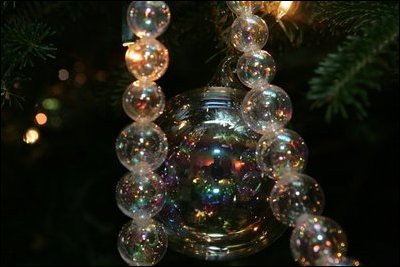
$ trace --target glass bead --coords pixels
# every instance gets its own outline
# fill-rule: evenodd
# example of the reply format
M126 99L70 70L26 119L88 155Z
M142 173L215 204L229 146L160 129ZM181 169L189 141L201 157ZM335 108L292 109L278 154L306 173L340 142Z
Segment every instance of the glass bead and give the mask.
M281 177L281 179L277 181L270 194L270 206L276 218L285 225L295 226L297 219L303 214L308 213L306 214L320 215L323 211L325 201L324 200L324 194L321 187L319 185L313 178L304 174L292 172L294 173L288 173Z
M148 37L155 38L162 34L166 29L170 21L170 11L168 6L165 2L161 1L132 1L128 8L127 15L127 21L134 34L140 38Z
M128 169L134 171L141 162L147 162L153 170L160 166L166 158L168 149L168 144L166 136L162 130L158 126L153 123L142 123L134 122L123 129L116 139L116 150L118 158L123 165Z
M247 93L242 102L241 111L243 119L250 129L258 133L263 134L283 128L290 120L292 116L292 106L290 98L284 90L274 85L268 85L253 89Z
M342 257L322 257L315 262L317 266L361 266L361 264L358 260L344 256L340 256Z
M290 243L291 248L294 259L301 265L306 266L315 264L317 260L323 257L339 257L345 254L347 250L347 239L345 234L341 227L336 222L331 219L321 216L304 214L297 220L296 225L292 233Z
M262 5L261 1L226 1L227 5L228 5L229 9L237 15L256 13L261 7Z
M278 131L264 135L258 142L256 150L256 157L259 168L272 179L279 180L282 176L284 174L288 172L302 172L305 168L308 156L308 149L303 139L294 131L287 129L282 129Z
M267 41L269 32L267 25L263 19L258 16L254 15L247 15L236 18L231 27L231 32L230 36L233 47L240 51L245 52L253 50L257 50L262 49L265 45Z
M159 79L165 72L168 66L169 62L169 56L167 48L163 44L156 40L152 39L145 38L137 40L135 43L130 44L126 52L125 57L126 64L129 71L139 80L143 80L148 79L153 81Z
M125 215L137 220L145 220L149 219L158 213L162 208L165 201L164 197L165 195L163 183L160 177L149 169L142 172L128 172L121 178L117 184L116 191L116 197L117 205Z
M258 50L256 51L250 51L242 55L239 59L237 65L237 74L239 79L242 83L248 87L252 88L256 88L267 85L274 77L276 72L276 68L274 60L271 55L267 52L263 50Z
M165 97L160 87L155 83L151 81L143 81L137 80L127 87L123 95L122 101L122 105L124 110L129 117L136 121L143 122L149 122L155 120L163 112L165 105Z
M132 221L123 226L118 236L118 250L123 260L131 266L152 266L159 262L162 258L167 250L168 242L167 236L163 226L159 223L151 219L144 224L139 224L138 222Z

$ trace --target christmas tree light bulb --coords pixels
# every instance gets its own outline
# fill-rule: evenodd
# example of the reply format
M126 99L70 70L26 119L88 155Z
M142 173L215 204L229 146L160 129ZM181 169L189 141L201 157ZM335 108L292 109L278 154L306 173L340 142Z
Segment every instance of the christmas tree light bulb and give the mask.
M293 3L293 1L280 1L280 3L278 9L277 19L279 20L284 16L285 16L291 7Z

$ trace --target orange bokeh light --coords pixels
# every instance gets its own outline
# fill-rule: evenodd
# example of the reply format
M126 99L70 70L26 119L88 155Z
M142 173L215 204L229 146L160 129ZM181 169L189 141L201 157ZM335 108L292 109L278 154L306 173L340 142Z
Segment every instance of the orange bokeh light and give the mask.
M39 114L36 114L35 118L36 122L40 125L42 125L46 124L47 120L47 118L46 114L42 113L37 113Z

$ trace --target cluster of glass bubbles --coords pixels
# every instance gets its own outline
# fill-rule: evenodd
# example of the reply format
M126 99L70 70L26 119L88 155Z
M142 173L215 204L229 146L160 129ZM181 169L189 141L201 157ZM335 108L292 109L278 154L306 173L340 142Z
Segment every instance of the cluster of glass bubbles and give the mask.
M324 206L324 194L318 182L310 177L301 173L305 168L308 155L308 149L303 139L296 132L284 128L292 117L292 107L290 98L285 91L277 86L270 84L276 73L275 63L271 55L262 49L268 40L268 29L263 19L253 14L258 8L257 2L243 1L227 1L228 7L238 16L232 25L230 37L233 47L244 53L238 60L236 72L239 79L243 84L251 89L247 94L242 102L241 113L244 121L251 130L263 135L258 142L256 150L256 159L259 167L266 177L276 180L269 198L271 208L276 218L283 224L294 227L291 239L291 250L296 261L302 265L313 265L317 264L331 266L359 265L358 261L344 256L347 248L346 236L338 224L329 218L318 216L322 213Z
M123 129L117 137L115 146L118 159L129 171L119 181L116 188L116 202L122 212L133 220L122 227L118 237L118 250L123 260L131 266L144 266L153 265L159 262L167 250L167 236L163 225L152 219L163 207L165 200L165 187L160 177L154 172L165 160L168 150L168 143L165 133L153 121L163 112L165 104L165 98L161 89L154 81L160 78L165 72L169 63L169 57L168 50L162 43L155 39L165 31L170 21L170 13L168 5L162 1L134 1L128 6L127 21L133 33L139 38L135 43L130 43L125 55L125 59L127 68L137 80L128 86L122 97L122 106L127 115L134 121Z

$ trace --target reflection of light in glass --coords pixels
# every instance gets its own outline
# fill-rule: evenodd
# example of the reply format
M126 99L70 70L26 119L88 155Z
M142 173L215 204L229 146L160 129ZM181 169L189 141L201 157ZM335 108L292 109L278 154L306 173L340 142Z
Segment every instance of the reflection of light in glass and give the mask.
M50 110L55 110L59 109L60 105L60 101L56 98L47 98L42 101L42 105L45 109Z
M47 120L47 118L46 114L42 113L37 113L39 114L36 114L35 118L36 122L40 125L42 125L46 124Z
M214 188L213 191L214 194L218 194L220 191L220 189L218 188Z
M279 4L278 10L277 19L281 19L284 15L286 15L292 5L293 1L280 1L280 6Z
M23 137L23 141L28 144L33 144L37 142L39 138L39 131L35 128L31 128L27 130L27 131Z
M220 154L221 152L221 150L217 148L213 150L213 153L216 154Z
M69 72L65 69L60 69L58 73L58 76L59 80L63 81L68 80L69 76Z

